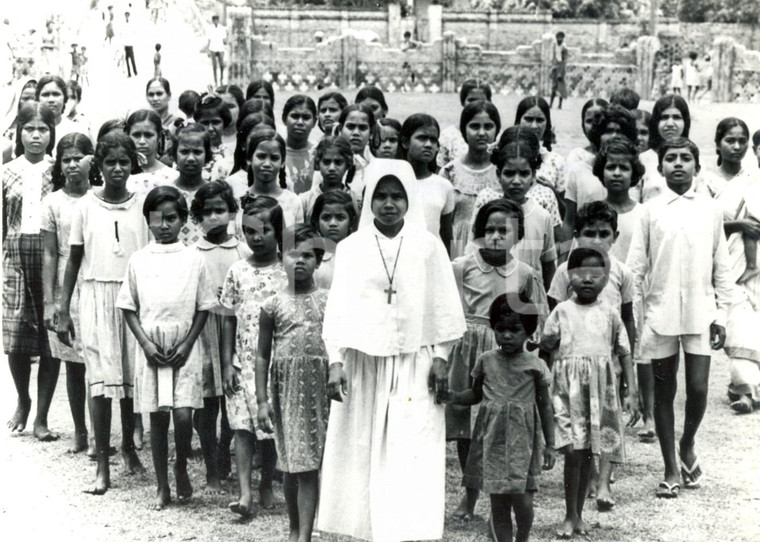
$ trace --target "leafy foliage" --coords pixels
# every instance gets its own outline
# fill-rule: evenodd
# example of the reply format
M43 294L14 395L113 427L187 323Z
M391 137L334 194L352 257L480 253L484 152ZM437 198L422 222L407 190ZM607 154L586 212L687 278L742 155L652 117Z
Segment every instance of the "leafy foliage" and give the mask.
M686 22L711 22L734 23L760 23L760 3L756 0L680 0L679 15L680 20Z

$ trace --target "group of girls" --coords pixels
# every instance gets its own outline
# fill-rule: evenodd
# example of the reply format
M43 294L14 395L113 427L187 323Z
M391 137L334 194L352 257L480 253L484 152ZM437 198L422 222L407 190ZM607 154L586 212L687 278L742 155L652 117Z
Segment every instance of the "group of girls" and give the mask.
M401 122L392 118L382 91L365 86L350 105L341 93L291 96L282 109L285 138L276 132L274 88L265 81L219 87L214 94L181 93L182 119L169 112L170 84L159 76L146 85L148 108L102 126L95 141L62 119L67 86L51 76L22 89L13 129L16 156L3 171L3 337L19 401L8 428L23 431L30 411L29 380L32 357L40 360L35 436L42 441L59 438L47 426L47 414L63 359L74 426L73 452L86 451L98 461L95 482L86 491L102 496L110 487L111 402L120 400L123 462L127 473L141 473L142 414L149 414L151 451L157 482L156 511L172 501L168 472L170 412L174 422L176 498L185 501L194 493L187 467L195 427L205 460L207 492L218 494L230 472L233 435L239 496L229 510L246 518L255 512L250 473L260 467L259 505L274 506L273 481L281 470L292 540L309 541L321 498L320 529L373 539L391 531L401 539L434 538L437 532L384 525L395 505L374 486L397 457L353 455L343 474L337 445L362 424L337 402L361 392L356 368L333 362L350 323L360 327L380 317L390 328L376 330L374 357L409 353L387 345L407 343L419 317L419 337L437 337L416 347L446 344L427 353L436 401L445 402L445 438L456 442L465 491L453 517L471 520L480 490L491 495L493 539L512 540L511 509L515 510L516 540L528 540L533 518L533 498L541 469L553 468L556 448L565 454L566 519L557 534L564 538L588 532L581 516L587 494L594 494L600 511L615 506L609 485L613 464L624 461L623 408L637 421L638 388L644 424L639 439L654 441L652 368L638 352L642 310L625 263L642 205L668 188L657 162L661 142L690 133L690 110L680 95L660 98L651 113L637 109L630 92L619 92L613 101L590 99L580 113L588 145L563 157L555 152L550 107L541 97L525 97L506 130L487 83L468 79L460 90L460 125L442 130L434 117L418 112ZM741 165L751 139L746 123L726 118L716 130L719 173L700 175L696 188L723 204L737 283L758 297L756 181ZM760 399L760 373L754 334L755 304L738 306L726 348L732 359L732 409L750 413ZM410 311L347 320L353 288L362 293L350 310L361 310L366 291L386 285L378 311L396 303ZM385 276L363 282L361 250L379 251ZM409 276L423 271L440 281L438 294L409 293ZM401 257L404 237L428 259L415 271ZM362 498L341 502L335 476L350 477ZM342 243L359 229L373 228L375 241ZM439 255L445 248L452 263L441 271ZM483 403L472 426L468 405ZM454 311L435 297L459 299ZM346 339L348 345L371 344L361 337ZM368 507L352 516L342 506ZM87 410L95 441L88 440ZM403 439L425 438L407 430ZM429 308L442 323L433 327ZM325 134L315 142L315 126Z

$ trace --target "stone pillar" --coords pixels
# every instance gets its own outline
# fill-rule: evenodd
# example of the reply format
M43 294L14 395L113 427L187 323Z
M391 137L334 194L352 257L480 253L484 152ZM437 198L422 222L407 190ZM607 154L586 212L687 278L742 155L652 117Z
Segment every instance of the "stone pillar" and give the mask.
M342 35L346 33L350 28L349 21L349 14L347 10L341 10L340 15L340 34Z
M401 11L400 4L394 3L388 3L388 32L387 39L388 47L393 48L400 48L402 33L401 22Z
M715 53L711 58L713 70L713 93L715 102L728 102L732 101L732 85L733 73L736 56L736 43L734 39L729 37L722 36L714 39L713 46Z
M636 90L643 99L647 100L652 98L655 82L655 69L656 55L659 51L661 46L660 41L656 36L640 36L635 44L637 72L636 75Z
M228 22L228 81L245 87L251 79L253 68L253 62L251 41L253 37L253 17L252 10L248 7L229 7L227 12Z
M428 8L428 25L429 29L428 36L428 41L432 43L434 41L442 38L442 32L443 24L442 17L443 7L440 5L435 5L431 4Z
M553 54L553 50L555 42L555 34L548 32L542 35L540 44L539 67L539 95L548 96L551 94L551 71Z
M440 42L441 50L442 67L441 74L443 92L457 92L457 70L457 44L454 32L446 32Z
M356 87L357 57L357 47L356 38L351 35L341 37L341 55L342 59L341 66L341 80L338 85L342 87L351 89Z
M487 40L485 50L498 50L498 31L499 33L498 11L492 9L488 11L487 34Z
M301 47L305 45L301 43L300 34L300 12L292 8L289 12L288 47Z

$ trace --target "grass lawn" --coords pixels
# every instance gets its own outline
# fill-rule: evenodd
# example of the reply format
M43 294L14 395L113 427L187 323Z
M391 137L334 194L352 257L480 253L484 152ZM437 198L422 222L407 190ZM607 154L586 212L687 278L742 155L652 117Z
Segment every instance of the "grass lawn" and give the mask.
M205 541L220 540L287 541L287 514L282 504L273 511L262 511L252 520L242 524L226 507L237 494L235 479L225 482L226 496L207 496L203 494L204 469L201 461L192 462L191 478L197 492L187 505L174 505L159 513L148 510L156 487L148 447L140 455L149 472L145 478L121 476L118 456L112 461L113 488L103 497L93 497L80 492L94 476L95 465L82 455L67 454L71 428L63 369L50 417L50 427L63 433L61 441L42 445L31 436L31 418L27 432L16 437L0 434L0 474L6 489L0 493L0 532L12 534L6 540L128 540ZM617 471L613 489L618 503L612 512L598 513L592 503L587 509L586 522L595 526L587 539L595 541L635 542L654 541L760 541L760 473L757 452L760 448L760 416L736 416L729 410L725 392L728 381L728 362L722 352L714 356L707 413L698 437L697 450L706 478L702 490L682 491L680 499L670 501L656 500L653 492L663 473L657 444L639 444L633 429L627 440L628 463ZM749 121L751 130L760 128L760 105L712 104L696 109L691 134L702 150L706 167L714 167L713 132L717 120L734 114ZM561 459L553 470L543 475L535 502L534 540L553 540L553 532L564 516ZM460 109L456 95L395 95L388 96L392 117L402 119L412 112L425 111L436 115L442 126L457 123ZM580 127L581 100L571 99L554 117L560 153L585 144ZM465 524L447 520L444 541L487 541L488 498L483 498L476 509L481 519ZM461 494L459 469L453 444L448 446L447 495L447 517L451 514ZM15 406L15 390L6 368L0 381L0 412L9 414ZM518 98L498 96L494 100L506 120L512 121ZM114 405L112 443L119 443L118 404ZM677 402L677 428L683 418L683 374ZM341 539L323 534L319 539L333 542ZM277 106L281 108L287 96L277 95ZM275 484L278 501L283 501L280 485Z

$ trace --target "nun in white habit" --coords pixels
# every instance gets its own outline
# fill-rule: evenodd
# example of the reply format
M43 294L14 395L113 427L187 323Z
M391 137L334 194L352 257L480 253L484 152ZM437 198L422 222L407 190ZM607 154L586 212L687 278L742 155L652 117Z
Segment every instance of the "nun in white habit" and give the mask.
M317 528L322 531L343 534L361 539L384 542L440 539L443 533L445 502L445 425L443 399L446 394L449 349L467 329L449 258L442 243L425 228L421 202L417 201L416 177L406 161L375 159L367 166L365 195L359 229L337 246L334 277L326 308L322 335L330 358L328 390L332 399L322 470L322 478Z

